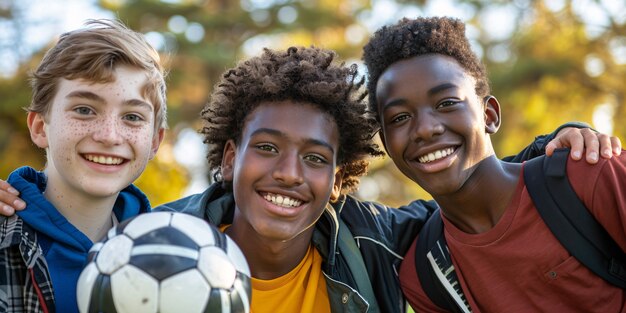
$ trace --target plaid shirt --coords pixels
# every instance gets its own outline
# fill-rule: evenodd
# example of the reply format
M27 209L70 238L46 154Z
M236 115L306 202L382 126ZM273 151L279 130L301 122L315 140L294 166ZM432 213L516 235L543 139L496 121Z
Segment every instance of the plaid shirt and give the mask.
M38 243L36 232L20 218L16 214L8 218L0 217L0 312L20 313L25 312L39 312L50 313L55 312L54 296L48 267L41 248Z

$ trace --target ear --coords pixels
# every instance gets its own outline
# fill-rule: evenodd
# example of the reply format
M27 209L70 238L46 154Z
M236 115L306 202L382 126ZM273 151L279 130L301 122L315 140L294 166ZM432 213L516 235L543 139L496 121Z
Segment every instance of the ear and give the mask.
M339 198L341 194L342 184L344 171L340 168L336 170L334 182L330 197L330 202L332 203L336 202Z
M234 174L234 170L236 154L236 146L233 140L228 140L225 145L222 159L221 168L221 174L224 181L231 182L233 181Z
M485 129L486 133L491 134L495 134L498 130L501 124L501 116L500 105L496 98L492 96L487 96L484 101L484 107Z
M40 148L45 149L49 147L46 129L47 124L44 117L41 113L33 112L29 112L27 118L27 124L30 132L31 140Z
M152 142L152 151L151 151L149 159L152 160L155 156L164 138L165 133L165 129L164 128L160 128L156 134L154 136Z

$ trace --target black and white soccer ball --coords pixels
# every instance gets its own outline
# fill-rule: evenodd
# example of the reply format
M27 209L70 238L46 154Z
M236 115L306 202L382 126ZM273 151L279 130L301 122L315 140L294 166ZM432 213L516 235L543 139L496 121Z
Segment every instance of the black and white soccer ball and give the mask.
M201 219L187 214L167 212L155 212L141 215L124 222L111 229L104 240L95 244L89 253L88 264L79 277L77 288L77 300L80 312L115 312L120 313L165 312L249 312L251 292L250 271L244 256L236 244L227 236Z

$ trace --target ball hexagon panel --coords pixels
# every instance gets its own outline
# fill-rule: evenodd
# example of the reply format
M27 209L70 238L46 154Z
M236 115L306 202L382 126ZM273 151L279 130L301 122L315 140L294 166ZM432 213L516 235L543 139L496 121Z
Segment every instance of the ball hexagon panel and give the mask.
M211 227L207 227L207 223L203 220L195 217L191 215L183 214L178 214L173 216L170 225L183 232L189 237L195 241L197 245L201 247L211 245L215 245L216 234L213 234Z
M135 313L140 312L145 313L158 312L158 305L159 283L158 281L140 269L130 265L126 265L111 276L111 289L113 299L124 299L124 301L115 301L115 308L118 313Z
M102 246L96 258L96 263L101 273L110 275L124 265L128 263L133 245L133 241L129 238L123 235L121 235L110 239Z
M198 261L198 267L199 269L207 279L210 285L214 288L230 289L232 287L236 277L237 272L232 262L224 252L224 251L217 247L213 246L205 247L200 250L200 257Z
M206 280L200 272L196 268L177 274L162 281L160 285L159 307L161 313L194 312L204 312L206 304L209 299L211 288ZM188 292L192 290L195 292Z

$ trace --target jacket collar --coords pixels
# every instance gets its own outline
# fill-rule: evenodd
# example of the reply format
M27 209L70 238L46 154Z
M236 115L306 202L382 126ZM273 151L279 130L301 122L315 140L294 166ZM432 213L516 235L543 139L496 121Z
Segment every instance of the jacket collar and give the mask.
M3 227L0 227L0 237L2 240L0 243L0 249L6 249L17 245L19 248L20 254L27 268L32 268L40 257L42 253L41 249L37 241L36 232L29 227L18 215L12 215L14 216L0 218L0 223Z

